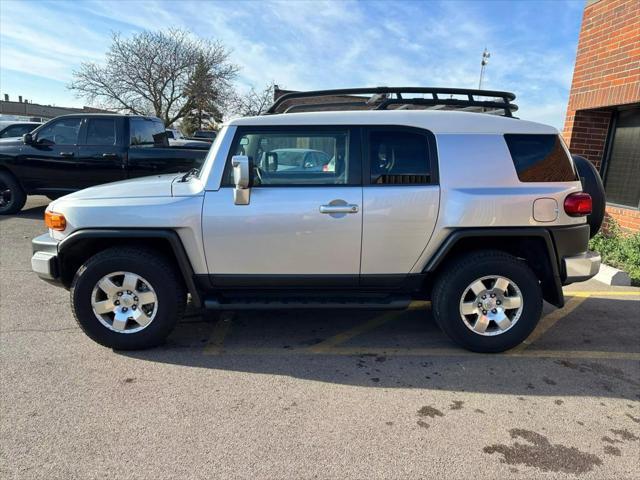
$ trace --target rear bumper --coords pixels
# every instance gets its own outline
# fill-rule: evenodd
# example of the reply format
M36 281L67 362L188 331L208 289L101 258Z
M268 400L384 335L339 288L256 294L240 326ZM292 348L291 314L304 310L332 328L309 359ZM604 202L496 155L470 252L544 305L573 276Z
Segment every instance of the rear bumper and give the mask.
M566 275L565 284L585 281L595 276L599 271L601 263L601 256L597 253L592 251L588 251L582 254L563 258L563 264Z
M32 240L32 247L33 255L31 259L32 270L42 279L51 283L60 284L60 280L57 251L59 242L48 235L50 234L44 234L37 237Z

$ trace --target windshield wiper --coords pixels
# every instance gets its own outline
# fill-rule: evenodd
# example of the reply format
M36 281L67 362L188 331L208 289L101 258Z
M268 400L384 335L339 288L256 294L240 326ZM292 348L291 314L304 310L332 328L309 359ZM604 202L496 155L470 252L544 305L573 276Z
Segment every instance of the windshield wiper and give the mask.
M185 182L193 176L195 176L199 173L199 169L197 168L192 168L182 176L181 181L181 182Z

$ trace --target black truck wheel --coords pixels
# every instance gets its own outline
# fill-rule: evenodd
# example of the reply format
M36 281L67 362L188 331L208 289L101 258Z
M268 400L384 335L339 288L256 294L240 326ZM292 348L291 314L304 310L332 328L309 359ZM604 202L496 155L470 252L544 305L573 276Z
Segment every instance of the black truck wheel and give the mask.
M183 314L187 296L182 280L166 258L150 250L131 247L114 247L96 254L80 267L74 278L70 292L73 313L79 326L88 336L101 345L115 349L126 350L150 348L162 344Z
M16 213L20 211L26 202L26 194L16 179L11 173L4 171L0 171L0 215L7 215Z
M576 155L572 155L573 159L581 181L584 192L588 193L592 199L592 212L587 218L587 222L590 227L590 236L592 237L596 235L600 229L604 219L606 203L606 196L602 180L596 168L590 161L583 157Z
M447 336L460 345L472 351L488 353L501 352L516 346L526 339L536 326L541 316L543 299L539 281L527 264L513 256L499 250L482 250L469 253L458 258L451 263L437 280L432 293L432 312L437 323Z

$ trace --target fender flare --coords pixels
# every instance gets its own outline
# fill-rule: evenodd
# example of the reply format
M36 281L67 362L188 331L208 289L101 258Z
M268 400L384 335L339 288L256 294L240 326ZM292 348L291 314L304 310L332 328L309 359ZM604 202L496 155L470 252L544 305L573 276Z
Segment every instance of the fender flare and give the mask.
M492 227L488 228L464 228L453 231L440 246L423 269L423 273L427 274L432 273L440 266L456 243L462 239L478 237L533 237L542 239L549 258L551 273L550 284L547 289L545 300L558 307L564 306L564 299L560 269L560 260L558 257L552 236L547 229L538 227Z
M161 239L167 241L172 250L188 291L191 295L193 304L197 308L202 307L202 299L195 282L195 277L193 269L179 235L174 230L168 229L132 229L124 228L120 229L109 228L107 229L84 229L78 230L63 239L58 246L58 256L59 262L63 261L65 252L71 250L73 246L86 240L111 239L119 238L124 239Z

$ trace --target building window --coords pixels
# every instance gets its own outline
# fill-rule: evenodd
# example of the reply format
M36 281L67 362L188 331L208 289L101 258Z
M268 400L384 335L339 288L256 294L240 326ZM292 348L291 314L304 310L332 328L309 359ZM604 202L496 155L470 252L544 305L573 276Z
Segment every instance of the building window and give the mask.
M640 108L634 108L619 111L611 133L611 147L605 164L604 183L608 202L618 205L635 208L640 208Z

